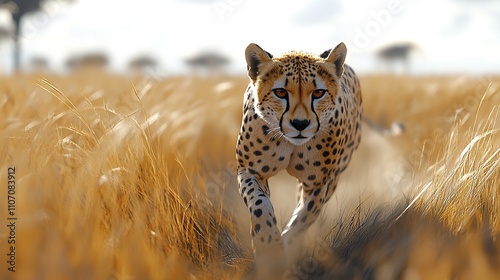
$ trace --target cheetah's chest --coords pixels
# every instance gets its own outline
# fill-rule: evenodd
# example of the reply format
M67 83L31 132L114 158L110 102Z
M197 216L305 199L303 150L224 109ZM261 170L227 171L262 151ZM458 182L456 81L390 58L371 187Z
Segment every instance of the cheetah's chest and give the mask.
M290 158L289 164L286 170L291 175L297 178L307 185L317 187L323 185L335 174L336 170L335 168L338 161L340 150L338 143L334 139L333 137L328 136L326 137L315 137L303 145L295 148Z

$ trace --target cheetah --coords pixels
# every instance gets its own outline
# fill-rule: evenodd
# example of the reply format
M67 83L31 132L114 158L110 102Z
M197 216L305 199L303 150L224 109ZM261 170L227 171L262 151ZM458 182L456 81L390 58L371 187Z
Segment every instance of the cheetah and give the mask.
M254 254L277 251L286 251L287 246L315 221L325 203L329 200L336 188L339 176L347 167L354 151L359 145L361 136L362 100L359 81L353 70L344 63L347 50L345 44L341 43L332 50L328 50L319 55L302 52L293 51L274 57L256 44L251 43L246 49L245 54L250 82L245 93L242 122L236 149L238 182L240 194L251 215L251 235ZM290 220L281 233L279 229L270 196L268 179L282 170L285 170L299 180L297 205Z

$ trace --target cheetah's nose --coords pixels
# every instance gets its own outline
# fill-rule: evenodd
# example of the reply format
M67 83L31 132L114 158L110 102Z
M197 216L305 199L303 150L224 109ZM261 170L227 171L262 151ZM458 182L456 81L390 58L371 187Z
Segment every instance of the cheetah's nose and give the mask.
M290 121L292 126L299 131L303 131L310 123L310 121L306 119L301 120L297 119L294 119Z

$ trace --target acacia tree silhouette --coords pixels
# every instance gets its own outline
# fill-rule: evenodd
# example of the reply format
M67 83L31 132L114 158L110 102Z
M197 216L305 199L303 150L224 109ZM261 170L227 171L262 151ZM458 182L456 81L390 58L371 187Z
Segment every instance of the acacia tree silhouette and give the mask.
M20 37L20 25L22 18L27 14L39 10L41 6L41 0L0 0L0 4L6 4L11 13L14 25L14 32L13 36L14 44L14 51L13 55L14 65L14 69L16 72L19 70L20 62L20 53L21 49L19 37Z
M216 51L206 50L185 59L185 63L189 66L195 71L206 71L205 75L206 74L220 73L230 62L230 59Z
M20 42L21 30L21 22L25 15L35 12L39 11L41 9L44 2L52 1L54 0L0 0L0 7L6 7L11 13L14 25L14 32L13 36L14 44L13 58L14 64L14 71L17 72L20 70L20 60L21 46ZM67 3L73 0L65 0Z

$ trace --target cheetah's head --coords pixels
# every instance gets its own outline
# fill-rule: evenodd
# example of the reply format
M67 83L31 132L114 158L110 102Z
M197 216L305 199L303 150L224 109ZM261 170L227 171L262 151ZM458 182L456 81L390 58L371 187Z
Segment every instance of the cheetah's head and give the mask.
M275 136L283 136L294 145L302 145L319 133L327 133L328 123L332 121L332 116L335 109L335 101L340 87L339 81L343 73L343 66L346 54L346 46L342 42L332 50L326 51L319 56L302 52L289 52L278 57L274 57L255 44L250 44L246 49L246 59L248 67L248 74L252 82L254 98L254 108L258 115L270 124L270 131Z

